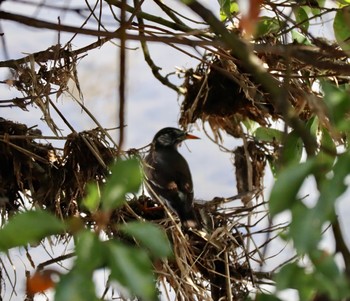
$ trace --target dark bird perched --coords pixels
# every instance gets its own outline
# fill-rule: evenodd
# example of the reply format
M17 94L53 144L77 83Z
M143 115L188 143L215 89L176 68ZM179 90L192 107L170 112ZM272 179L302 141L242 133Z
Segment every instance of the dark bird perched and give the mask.
M145 158L144 170L147 184L146 187L148 191L153 198L160 197L171 208L176 212L185 228L198 228L199 226L193 207L193 186L192 179L189 167L184 157L178 152L177 148L180 143L187 139L200 139L177 128L166 127L162 129L154 136L149 154Z

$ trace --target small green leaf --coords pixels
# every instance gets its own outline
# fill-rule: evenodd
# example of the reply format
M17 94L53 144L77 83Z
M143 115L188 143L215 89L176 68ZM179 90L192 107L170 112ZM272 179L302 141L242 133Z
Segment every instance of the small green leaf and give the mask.
M308 121L306 125L307 129L310 131L310 135L311 134L316 138L319 132L320 123L318 117L316 116L312 116Z
M342 9L337 11L337 12L334 19L333 28L335 36L336 39L341 48L345 51L346 51L350 50L350 40L349 42L350 34L350 6L346 6Z
M83 199L82 204L84 206L92 213L94 213L98 208L100 204L100 193L98 183L89 183L87 186L87 194L85 198Z
M11 248L25 245L29 243L35 243L48 236L63 233L65 229L65 224L51 214L40 210L33 210L22 213L16 215L12 218L9 221L0 231L0 250L5 251Z
M304 35L297 30L293 29L291 32L293 41L299 43L297 44L308 45L312 45L311 41Z
M218 0L218 1L220 8L220 12L221 20L225 20L225 19L230 17L230 0Z
M334 254L330 254L321 250L315 249L310 252L309 256L314 266L314 277L319 285L314 288L321 292L323 292L330 296L331 300L341 300L346 299L349 295L350 291L348 283L347 278L344 273L341 272L335 260Z
M231 15L239 12L239 6L237 2L235 1L231 1L230 8L230 15L233 16Z
M293 240L294 246L299 253L302 254L308 253L312 250L316 248L318 244L321 239L321 231L322 223L320 219L314 210L307 207L300 201L293 206L292 210L292 220L289 231L289 235Z
M158 257L167 257L172 255L172 249L169 241L166 235L163 230L156 226L150 223L142 222L131 222L121 226L120 229L125 233L132 237L142 245L149 249L152 255Z
M235 1L227 0L218 0L218 2L220 6L220 19L223 21L227 19L227 18L231 18L232 14L239 12L239 8L237 3Z
M275 142L273 141L281 142L284 135L284 132L273 128L272 128L261 127L257 128L254 134L254 135L256 139L268 142Z
M294 16L295 14L296 21L299 25L300 22L299 28L300 26L303 30L307 31L309 27L309 18L307 13L304 8L300 6L296 6L293 10Z
M347 86L341 86L337 87L327 82L321 82L322 86L322 90L324 91L324 100L329 110L329 116L332 123L336 126L339 131L346 130L350 130L350 124L349 119L346 115L350 113L350 98L349 91Z
M299 135L294 131L293 131L287 134L281 153L281 157L280 161L281 167L282 169L285 165L286 166L299 163L301 159L303 150L303 144L301 139Z
M256 122L248 118L242 121L243 124L246 128L249 133L254 133L259 126L260 128L260 125Z
M271 215L273 216L285 210L290 209L294 205L296 201L296 197L299 190L306 177L311 173L315 165L315 160L309 160L304 163L300 164L291 165L282 170L277 179L272 189L269 202Z
M79 233L76 238L77 241L75 250L76 254L76 259L75 263L76 267L81 273L88 274L90 273L92 277L92 272L97 269L103 267L106 263L106 257L107 251L105 246L100 240L97 234L87 230L86 230Z
M89 300L94 301L101 300L96 297L95 288L94 282L91 275L79 272L73 268L74 269L66 274L61 276L59 281L56 287L55 294L55 301L85 301Z
M258 22L257 25L256 33L255 34L255 38L259 38L269 34L278 33L281 29L281 25L277 18L274 18L263 16L261 17L260 17Z
M127 246L114 241L107 244L109 250L108 261L108 265L111 270L111 278L119 282L123 286L131 290L131 293L147 301L152 301L157 300L155 281L152 271L152 266L147 253L143 250Z
M314 293L314 280L312 277L312 275L306 274L304 268L298 266L297 263L290 263L281 268L281 270L277 273L275 277L277 290L281 291L285 289L293 288L298 290L300 298L300 300L310 300Z
M334 259L334 257L327 253L327 252L316 249L315 249L311 251L309 256L312 261L317 272L325 275L328 279L333 281L339 277L340 275L340 271Z
M339 197L346 191L347 187L345 179L350 172L350 155L348 152L338 156L338 157L333 169L333 178L324 180L320 189L320 196L316 205L315 210L318 216L323 222L327 220L332 219L334 214L334 206L337 199Z
M112 166L111 171L111 176L107 180L107 182L103 190L101 200L102 198L102 208L105 210L111 210L116 208L120 206L125 202L125 193L136 193L141 185L142 178L139 163L139 161L135 158L131 159L125 160L119 160Z

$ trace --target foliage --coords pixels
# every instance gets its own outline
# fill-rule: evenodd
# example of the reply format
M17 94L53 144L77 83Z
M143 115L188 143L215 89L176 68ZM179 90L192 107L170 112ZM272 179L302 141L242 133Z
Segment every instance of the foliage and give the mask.
M338 200L347 195L350 160L349 150L350 114L349 67L350 8L349 1L277 1L249 0L245 9L242 1L218 0L218 11L213 12L195 0L182 2L203 20L204 26L161 1L155 0L154 4L161 10L162 16L152 14L144 1L134 0L132 5L126 1L105 0L99 8L87 5L86 11L90 14L82 23L89 22L92 15L98 23L98 30L76 27L44 21L4 10L0 10L0 18L39 28L96 36L96 42L79 48L68 42L18 59L10 59L0 62L0 68L11 68L12 77L1 81L23 96L0 102L5 106L15 106L28 111L33 104L39 110L55 137L60 136L60 130L50 112L57 109L53 98L60 98L69 88L68 83L72 80L80 93L77 63L88 52L115 38L120 40L119 141L115 142L96 120L97 129L79 133L63 118L72 133L65 137L64 150L36 142L43 134L25 125L0 119L0 194L9 201L2 207L4 227L0 230L0 250L5 252L12 248L36 243L47 237L74 236L75 260L72 268L60 278L55 291L56 300L97 300L93 279L94 272L102 268L110 270L110 282L115 281L131 293L146 300L157 300L154 271L166 278L179 297L206 300L232 299L279 300L278 293L289 288L297 290L300 300L340 300L349 298L350 256L337 210ZM171 223L159 222L168 230L167 236L154 224L134 221L140 219L164 219L164 214L155 218L139 206L155 203L143 196L125 202L126 196L138 192L141 184L139 160L122 158L142 153L137 150L124 151L125 53L127 40L140 40L145 59L156 79L183 97L179 123L185 129L195 123L208 125L212 131L214 143L220 145L224 132L228 139L240 139L241 145L229 151L234 155L238 197L213 199L197 210L208 215L204 236L197 233L185 234ZM159 42L188 54L200 62L197 68L176 72L184 81L182 86L175 85L172 74L164 75L153 59L147 45L151 42ZM265 249L270 242L270 235L277 235L287 244L292 245L295 256L269 273L261 273L250 266L252 261L265 264ZM275 181L267 202L269 211L252 223L255 215L265 205L263 176L268 162ZM48 274L38 269L38 275L28 280L31 295L42 290L35 279L46 279ZM327 228L334 238L335 251L327 250L322 243ZM301 191L310 181L314 181L313 204ZM254 232L268 233L265 244L255 244ZM260 292L265 281L273 281L276 293ZM333 31L321 37L318 29L330 21ZM111 31L104 26L105 16L112 17L115 23ZM276 221L289 215L288 226L279 227ZM242 207L230 207L229 202L238 198L242 201ZM27 211L22 194L35 209ZM259 229L261 219L269 224L269 228ZM83 110L93 117L81 100L77 101ZM188 46L200 52L186 53ZM82 13L70 6L65 11ZM59 7L47 5L48 9L60 11ZM344 264L339 264L335 255L342 257ZM162 259L175 256L174 263ZM103 234L115 239L103 240ZM171 250L167 237L173 242ZM251 291L245 283L255 287ZM117 157L117 163L108 168Z
M137 192L141 183L141 174L138 160L134 159L118 160L111 168L111 174L101 192L101 196L96 198L101 205L92 207L94 214L104 216L105 220L100 223L96 232L83 228L78 229L75 222L71 220L63 221L49 213L41 210L32 210L15 215L0 231L1 244L0 249L6 252L9 248L24 246L30 243L36 243L51 235L61 235L73 233L76 242L75 253L76 257L72 269L66 274L62 275L56 289L55 300L98 300L94 289L93 274L97 269L106 268L110 269L110 281L116 281L121 285L129 289L131 294L141 297L145 300L157 300L157 294L150 256L154 258L163 258L171 255L171 249L167 238L161 230L151 223L140 222L126 223L119 229L141 244L147 246L147 252L141 248L114 240L104 241L100 238L100 232L109 222L109 217L114 210L123 205L126 193ZM31 279L31 293L36 293L42 291L39 283L40 279ZM86 199L91 198L96 192L90 192ZM150 237L145 239L145 229Z

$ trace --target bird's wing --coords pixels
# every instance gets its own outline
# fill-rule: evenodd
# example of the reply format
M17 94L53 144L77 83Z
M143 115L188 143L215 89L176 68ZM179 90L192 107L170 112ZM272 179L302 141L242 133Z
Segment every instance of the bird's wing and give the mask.
M152 186L156 186L163 190L167 190L172 194L179 191L185 194L193 194L193 188L191 175L188 164L184 158L177 152L173 153L169 157L165 154L153 156L150 153L145 159L145 174L147 178L148 182L152 183Z

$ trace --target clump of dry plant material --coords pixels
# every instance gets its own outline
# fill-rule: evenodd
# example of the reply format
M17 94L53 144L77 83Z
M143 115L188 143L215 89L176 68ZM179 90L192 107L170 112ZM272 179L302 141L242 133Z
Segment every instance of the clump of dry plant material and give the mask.
M260 215L262 221L268 217L262 202L250 207L234 203L239 199L251 200L254 196L244 193L236 197L227 199L217 198L211 201L196 203L195 208L204 220L203 230L183 232L176 216L169 217L169 212L154 200L142 194L129 200L112 214L104 230L109 238L125 240L118 230L118 224L141 219L159 224L166 232L173 247L174 257L154 262L154 268L158 278L159 285L164 285L166 291L171 291L171 295L175 294L177 300L192 300L197 298L202 300L243 300L249 293L252 287L259 288L259 282L268 276L259 272L253 267L263 263L262 253L266 243L255 242L254 232L276 230L261 226L259 222L251 226L248 221L252 213ZM52 145L35 142L44 139L40 131L12 121L0 119L0 141L1 165L0 174L1 210L3 217L16 213L20 208L31 206L42 207L63 218L80 217L84 224L91 229L97 229L99 223L98 216L91 215L81 205L81 201L85 194L87 183L94 181L102 185L108 173L108 166L116 156L116 152L108 143L103 131L96 129L68 135L63 150L55 149Z
M284 119L281 113L271 102L271 97L261 85L257 84L252 76L246 72L243 65L228 52L222 50L216 54L209 54L203 57L203 62L197 66L196 70L188 70L185 75L185 79L183 87L186 92L182 107L180 119L180 124L185 128L198 120L209 123L214 133L220 129L224 130L229 134L237 138L242 137L242 132L240 122L247 120L255 121L262 126L270 126L272 120ZM311 110L307 95L317 97L317 93L311 91L310 87L297 78L288 79L286 83L284 79L285 75L273 70L286 70L286 63L281 58L275 55L265 55L260 58L265 61L266 67L279 82L281 86L286 85L286 98L292 105L301 118L307 120L311 115ZM298 63L296 60L292 61L297 69ZM309 72L316 72L316 70L306 70ZM293 64L288 66L293 69Z
M63 151L54 148L50 143L43 144L35 141L53 137L44 137L39 130L29 128L25 125L7 120L1 118L0 123L0 185L1 207L3 214L14 213L21 207L27 207L25 199L29 202L29 206L38 206L50 210L59 216L66 217L80 212L78 203L85 194L85 187L89 181L101 181L107 176L107 165L111 163L115 154L113 148L109 147L102 131L97 129L68 135Z
M271 276L266 272L262 272L259 267L265 263L263 256L266 247L270 241L257 241L256 236L278 230L278 227L270 226L266 221L268 217L264 202L260 202L250 208L237 202L244 197L251 200L256 196L244 193L232 198L215 198L210 201L195 203L195 209L202 217L205 222L202 230L183 231L177 218L173 214L170 218L166 210L155 201L143 195L127 202L125 206L118 210L113 217L113 221L107 229L107 235L114 238L125 239L117 230L117 223L129 221L140 217L158 224L164 228L173 247L174 257L163 260L154 261L154 268L158 278L159 286L163 286L164 290L168 296L168 300L174 300L174 294L176 300L244 300L253 290L258 290L262 283L271 283ZM254 223L250 223L251 216L255 216Z

